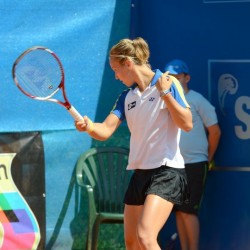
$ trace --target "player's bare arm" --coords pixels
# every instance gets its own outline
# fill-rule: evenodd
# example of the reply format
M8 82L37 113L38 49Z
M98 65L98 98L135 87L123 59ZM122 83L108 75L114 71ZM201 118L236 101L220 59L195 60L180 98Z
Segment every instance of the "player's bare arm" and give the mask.
M108 139L115 131L119 126L121 124L121 120L115 115L111 113L106 118L102 123L95 123L93 122L86 116L83 117L83 121L76 121L75 124L77 130L82 132L86 132L93 138L97 140L104 141Z
M190 108L185 108L178 104L178 103L171 94L170 92L162 96L162 97L166 104L170 113L172 118L178 127L187 132L191 130L193 126L192 119L192 114L190 110ZM165 72L159 79L156 85L157 89L161 93L166 90L169 90L171 86L172 82L172 78L168 76L168 72Z

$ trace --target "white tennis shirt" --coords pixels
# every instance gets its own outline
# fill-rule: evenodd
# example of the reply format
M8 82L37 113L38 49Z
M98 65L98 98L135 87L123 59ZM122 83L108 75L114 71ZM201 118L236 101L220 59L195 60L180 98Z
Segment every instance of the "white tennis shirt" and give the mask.
M179 145L180 135L180 129L175 124L172 119L165 103L162 99L155 85L158 79L162 74L161 70L156 70L155 75L149 87L142 92L139 91L138 87L125 90L118 98L112 112L122 120L126 119L131 134L130 141L130 148L129 161L127 169L153 169L165 165L176 168L184 168L184 160L180 153ZM182 88L178 80L173 77L173 83L171 86L171 93L179 104L184 107L189 107L188 103L186 102Z

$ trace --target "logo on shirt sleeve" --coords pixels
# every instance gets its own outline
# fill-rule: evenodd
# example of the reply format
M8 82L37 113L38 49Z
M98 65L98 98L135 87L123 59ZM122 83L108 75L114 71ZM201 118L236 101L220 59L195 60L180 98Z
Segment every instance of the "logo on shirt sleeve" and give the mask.
M128 104L128 110L130 110L136 106L136 101L133 102Z

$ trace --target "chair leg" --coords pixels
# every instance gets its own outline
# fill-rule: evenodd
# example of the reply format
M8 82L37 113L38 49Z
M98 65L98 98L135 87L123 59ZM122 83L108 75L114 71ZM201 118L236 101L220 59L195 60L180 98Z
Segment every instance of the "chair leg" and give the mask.
M86 250L92 250L92 237L93 227L92 226L88 228L88 231L86 243Z
M92 231L92 249L90 250L97 250L98 244L98 237L99 231L100 221L97 219L94 224Z
M88 237L87 237L85 245L85 249L88 250L90 249L89 244Z
M97 250L97 243L93 240L97 240L95 239L97 238L93 237L95 233L96 229L96 224L100 223L99 222L98 216L96 216L96 214L91 213L89 217L88 226L88 234L87 238L88 244L87 250Z

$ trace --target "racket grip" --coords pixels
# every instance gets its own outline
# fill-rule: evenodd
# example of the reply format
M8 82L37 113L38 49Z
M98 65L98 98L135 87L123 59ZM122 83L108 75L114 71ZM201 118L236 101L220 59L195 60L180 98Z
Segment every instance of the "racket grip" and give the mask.
M71 106L68 110L72 117L77 121L82 121L83 119L83 118L77 110L71 105Z

